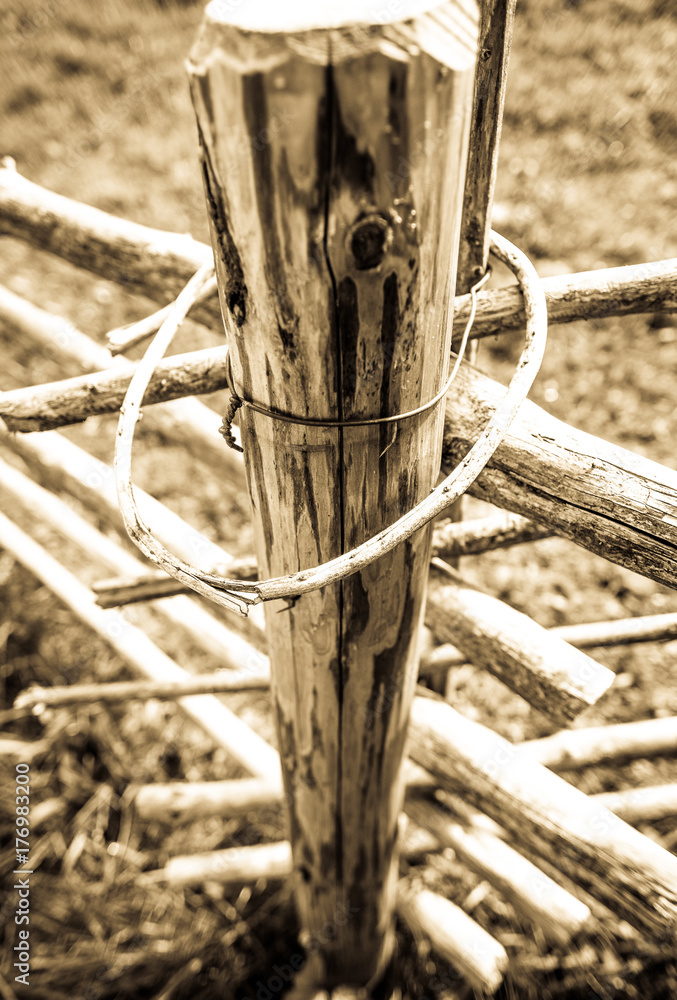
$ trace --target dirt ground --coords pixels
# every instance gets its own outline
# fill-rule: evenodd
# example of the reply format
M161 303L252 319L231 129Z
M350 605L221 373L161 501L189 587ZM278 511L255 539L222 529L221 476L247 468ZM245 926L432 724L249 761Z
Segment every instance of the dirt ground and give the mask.
M270 1000L256 992L297 945L295 917L287 888L261 882L231 893L210 885L201 891L139 887L139 878L174 854L277 839L285 832L275 812L231 820L210 819L175 828L129 823L125 797L131 782L240 777L238 766L169 704L152 701L114 710L97 705L4 724L0 736L31 740L32 809L40 810L32 838L31 986L16 985L11 965L14 934L10 798L16 758L0 756L0 858L7 897L0 905L0 996L60 1000L217 1000ZM672 0L518 0L493 226L528 252L543 276L676 256L677 160L677 8ZM6 0L0 15L0 155L13 155L21 173L45 187L139 222L208 240L192 113L183 63L201 21L200 5L106 0L94 8L82 0L51 0L37 5ZM559 418L676 469L677 317L651 315L554 327L532 399ZM499 999L660 1000L677 996L677 949L626 938L611 921L565 950L548 947L540 929L521 923L497 894L451 859L427 877L503 942L513 962ZM677 611L677 594L560 540L547 540L463 562L463 573L546 626ZM27 684L131 678L125 666L7 554L0 552L0 628L4 709ZM64 316L102 342L105 331L150 312L148 302L5 238L0 244L0 281L39 306ZM211 537L244 555L252 544L244 500L186 452L147 434L135 468L137 481ZM677 715L676 642L597 651L594 656L617 672L617 685L577 726ZM453 705L514 741L548 734L553 724L487 676L465 666L451 673ZM415 1000L460 1000L474 995L458 976L399 927L399 952L390 987ZM677 781L677 763L666 758L593 768L568 777L588 793ZM57 358L30 350L0 324L1 389L63 377ZM2 508L88 583L105 576L95 562L76 553L2 494ZM505 383L511 376L520 341L513 335L482 343L478 364ZM214 658L164 636L151 610L130 612L178 662L215 670ZM115 420L102 417L66 433L73 440L110 462ZM273 733L264 696L232 695L225 702ZM677 846L677 818L640 826L671 851ZM187 323L176 351L206 346L204 330ZM470 501L468 516L484 513L483 505ZM1 457L23 467L3 446ZM117 851L123 826L127 849Z

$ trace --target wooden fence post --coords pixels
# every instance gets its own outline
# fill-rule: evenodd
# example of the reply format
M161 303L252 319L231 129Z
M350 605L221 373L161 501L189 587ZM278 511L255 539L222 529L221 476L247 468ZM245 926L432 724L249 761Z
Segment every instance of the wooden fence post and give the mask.
M429 493L439 473L444 408L441 404L400 422L318 427L317 421L350 421L390 417L433 400L448 378L453 297L477 42L477 11L474 0L400 0L394 15L330 2L242 5L213 0L189 64L218 282L237 394L268 412L243 406L240 423L260 568L267 577L310 567L347 551L390 523ZM289 811L297 905L317 984L369 984L383 971L392 950L397 823L402 797L401 761L416 673L418 641L430 550L430 530L424 530L370 567L334 586L266 607L279 744Z

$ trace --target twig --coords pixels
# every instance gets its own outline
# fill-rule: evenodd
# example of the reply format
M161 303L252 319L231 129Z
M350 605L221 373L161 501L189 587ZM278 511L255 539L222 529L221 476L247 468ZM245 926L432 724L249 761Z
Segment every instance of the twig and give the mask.
M20 693L14 701L14 709L35 712L44 708L75 704L89 704L97 702L115 703L124 701L157 699L164 700L173 700L190 695L223 693L239 691L269 689L271 679L265 674L257 676L249 672L224 671L219 673L201 676L189 677L184 680L171 682L162 681L121 682L49 687L33 686Z
M106 336L106 341L111 354L115 356L123 353L143 342L155 333L160 327L169 314L172 307L171 304L136 322L110 331ZM216 294L218 289L215 275L205 286L201 293L194 300L193 306L201 304Z
M552 530L545 526L537 524L519 515L503 512L498 512L492 516L436 525L433 534L433 542L432 555L446 560L479 554L488 551L525 543L552 536Z

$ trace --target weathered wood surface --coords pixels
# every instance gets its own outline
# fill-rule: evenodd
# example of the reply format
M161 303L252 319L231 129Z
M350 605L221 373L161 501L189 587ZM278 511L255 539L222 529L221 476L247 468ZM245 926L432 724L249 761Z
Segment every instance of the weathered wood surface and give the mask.
M554 533L546 527L536 524L521 516L504 512L499 512L486 517L469 519L459 522L449 522L435 525L433 535L432 556L444 559L455 559L537 540L550 536Z
M473 495L531 519L612 561L674 588L677 584L677 472L586 433L574 429L527 400L488 465L468 491ZM452 469L485 425L505 390L469 365L463 365L448 395L442 468L446 473Z
M451 848L460 859L499 890L506 900L512 904L520 915L525 916L543 930L549 941L561 945L567 945L573 937L591 924L592 916L589 907L579 901L506 843L493 833L462 821L438 803L420 796L412 796L407 799L406 812L415 822L435 835L442 847Z
M431 772L441 786L455 792L461 791L465 800L488 814L513 834L516 845L527 853L554 859L557 867L624 919L648 935L656 938L673 937L677 928L677 858L529 757L527 753L488 729L459 715L446 703L429 699L414 699L409 747L412 758Z
M243 396L276 411L317 420L374 419L415 408L436 396L448 373L454 276L476 44L476 8L454 0L422 13L402 7L393 23L366 27L339 19L322 28L323 4L306 23L296 7L264 17L259 7L228 13L211 4L189 68L203 152L203 171L228 345L232 349L234 382ZM417 640L429 557L430 531L426 529L358 574L300 598L290 608L266 607L281 757L288 790L298 905L305 934L316 935L342 901L356 913L318 955L318 983L368 983L384 966L392 947L397 822L401 801L400 767L409 708L417 675ZM442 407L395 425L328 428L287 423L245 407L240 418L259 564L264 578L294 572L339 556L382 529L430 493L439 472ZM260 150L246 139L251 135L267 137Z
M0 393L0 415L11 432L45 431L80 422L91 416L115 412L120 409L130 382L139 364L128 362L111 370ZM211 392L214 385L227 386L226 359L221 348L210 348L169 357L156 368L144 397L145 405Z
M502 945L460 908L444 897L418 885L400 882L398 886L397 908L400 917L408 923L417 938L424 937L430 940L434 951L447 962L460 971L472 986L483 996L491 996L499 989L509 964L508 956Z
M558 626L548 629L549 633L580 649L607 647L668 640L677 638L677 612L658 615L564 626ZM421 657L421 667L427 673L447 670L451 667L467 662L467 658L451 642L425 649ZM430 631L435 634L435 623L433 619Z
M464 197L456 290L457 295L468 293L472 285L485 273L488 261L491 214L499 154L499 146L516 0L483 0L480 6L479 53L475 75L472 119Z
M195 271L210 258L210 249L194 239L142 226L56 194L28 181L15 171L0 167L0 235L11 236L54 254L98 276L118 282L131 292L142 294L163 305L173 300ZM666 260L550 277L542 280L550 325L609 316L677 310L677 258ZM523 301L517 287L481 291L478 295L478 310L471 338L489 336L524 325ZM220 332L223 325L216 297L196 307L191 315ZM470 311L469 295L461 295L454 305L454 329L462 331Z
M30 343L62 363L67 370L77 375L82 371L96 372L125 365L127 361L120 357L112 357L107 349L79 330L69 321L36 306L0 285L0 320L19 333L24 343ZM185 398L147 408L140 432L150 429L187 447L192 454L209 464L212 469L223 469L232 480L234 497L245 491L244 468L240 456L226 446L218 431L221 420L218 414L196 399Z
M535 708L564 725L595 703L613 684L615 674L520 612L474 587L453 571L436 561L431 571L427 595L425 619L437 638L453 642L469 661L488 670Z

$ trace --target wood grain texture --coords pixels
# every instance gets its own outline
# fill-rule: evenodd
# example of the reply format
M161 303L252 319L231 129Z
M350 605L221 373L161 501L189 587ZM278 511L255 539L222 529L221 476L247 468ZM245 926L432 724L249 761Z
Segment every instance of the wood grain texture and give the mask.
M407 21L276 34L224 24L216 4L210 7L189 68L203 151L203 170L220 291L236 386L245 397L284 413L332 420L387 417L433 399L448 371L453 285L476 41L476 9L453 0ZM320 982L366 984L384 966L392 946L397 820L401 802L400 769L408 712L417 674L417 640L429 557L430 531L424 531L357 575L299 598L291 608L266 607L281 757L289 800L297 901L306 938L322 940L321 929L344 906L353 914L321 948ZM289 424L244 408L241 425L259 565L265 577L311 567L350 549L384 527L428 494L438 476L442 409L398 425L331 429Z
M412 708L409 750L413 759L431 772L443 789L462 792L464 800L486 813L511 832L516 845L529 856L554 857L556 866L620 917L653 938L673 940L677 926L677 858L531 758L528 753L484 727L461 716L444 702L416 698Z
M475 76L471 133L464 196L464 202L456 288L457 296L469 292L471 287L487 270L492 205L498 164L500 138L516 0L481 0L479 52Z
M427 592L426 622L438 638L453 643L470 662L488 670L531 705L564 726L594 704L612 685L615 674L520 612L474 587L451 570L443 572L433 567Z
M490 462L469 490L473 495L548 526L555 532L612 561L674 588L677 584L677 472L586 433L574 429L527 400ZM471 366L463 365L448 395L442 470L451 470L483 428L504 390Z

